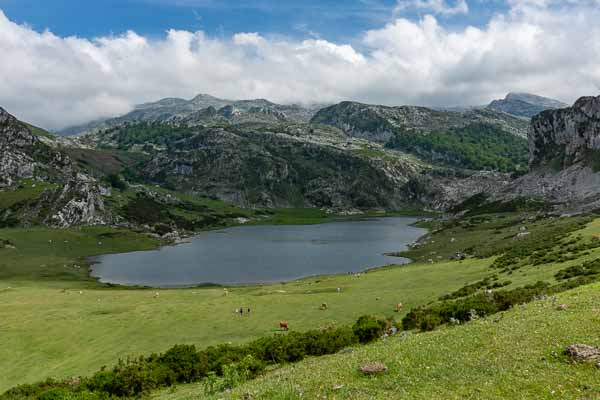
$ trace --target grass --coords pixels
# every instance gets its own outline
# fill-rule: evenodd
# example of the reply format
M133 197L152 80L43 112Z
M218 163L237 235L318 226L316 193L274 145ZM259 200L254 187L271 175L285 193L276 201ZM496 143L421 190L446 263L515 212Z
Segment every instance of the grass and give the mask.
M38 127L27 123L24 123L31 131L34 135L39 136L41 136L51 138L55 137L55 135L49 132L44 129Z
M225 399L240 399L245 398L278 400L313 399L486 399L596 399L600 397L600 382L595 365L574 364L561 354L568 345L579 343L600 347L600 339L597 334L600 327L600 283L562 293L556 302L568 304L567 311L557 311L552 300L538 301L511 310L502 314L456 327L446 327L430 333L409 333L367 346L348 349L335 355L309 359L295 365L275 370L228 393L220 393L214 398ZM164 391L151 397L156 400L180 400L204 398L202 384L195 384ZM388 368L388 373L375 377L364 377L356 371L361 364L374 361L383 362Z
M470 223L438 231L413 255L438 253L433 264L426 261L399 267L384 268L360 274L308 278L284 284L230 288L226 297L222 288L160 290L156 299L154 290L111 288L89 279L84 270L71 267L84 255L156 246L147 236L104 228L58 231L46 229L0 230L0 238L15 243L16 249L0 249L0 337L0 391L21 383L38 381L50 376L62 378L93 373L105 365L112 365L120 358L163 351L175 344L194 344L200 347L229 342L240 343L275 333L281 320L288 320L292 330L306 330L334 324L351 324L362 314L376 314L400 318L411 308L431 302L443 295L494 274L503 282L509 275L490 268L495 257L451 261L447 259L455 249L443 252L453 236L461 246L487 241L487 236L502 238L489 244L514 243L515 225L524 216L513 214L505 216L486 216L487 230L475 229ZM456 329L443 329L432 334L409 335L402 341L395 339L375 346L286 368L236 391L253 390L265 399L274 393L283 393L292 399L298 384L308 398L315 398L320 392L336 398L385 398L395 391L407 398L452 398L453 391L463 395L477 384L483 391L479 398L486 398L488 382L495 391L504 388L513 376L508 366L519 357L519 352L503 355L504 347L489 347L494 336L525 351L542 351L532 343L539 336L525 337L526 332L508 326L505 334L502 323L489 325L490 331L478 332L479 323ZM567 263L524 266L510 275L511 288L542 280L553 281L556 271L585 260L600 257L600 249L595 249ZM356 363L367 358L385 361L392 368L386 377L369 380L356 380ZM562 325L557 331L565 337L587 339L592 319L587 318L571 332ZM600 232L599 218L571 235L585 241ZM556 219L549 225L529 226L533 233L573 224L574 219ZM169 398L198 398L198 386L184 388ZM528 329L551 338L553 334L533 320ZM288 221L299 214L306 221L320 214L304 211L289 211ZM237 307L251 307L251 315L242 317L232 312ZM404 303L404 313L393 314L394 304ZM501 362L500 367L488 369L489 359ZM347 391L329 391L336 384L343 384ZM528 385L538 387L533 375L528 375ZM319 307L325 301L330 310L320 312ZM548 375L565 373L565 366ZM465 367L458 368L461 357L465 357ZM577 382L588 382L582 376L573 378ZM469 332L460 342L459 332ZM523 353L522 360L530 360L530 356ZM287 376L286 381L278 380L277 376ZM503 393L489 392L498 397Z
M401 301L410 307L428 302L432 298L460 287L466 281L477 280L487 273L487 262L470 261L460 265L410 266L369 273L356 277L347 275L307 279L291 283L259 287L230 288L230 296L224 297L222 288L161 290L159 298L153 298L156 290L86 289L79 295L79 283L73 285L74 291L68 282L61 285L42 285L32 282L30 286L11 286L0 282L0 313L3 317L0 329L4 344L0 348L0 391L19 383L38 381L48 376L65 377L94 372L104 365L113 365L119 357L163 351L175 344L195 344L200 347L226 342L241 343L257 337L274 334L281 319L289 321L292 329L305 330L331 324L350 324L362 314L392 314L394 304ZM242 318L233 313L234 308L251 307L251 315ZM329 303L329 311L319 311L322 302ZM339 286L343 293L335 292Z
M126 230L119 230L106 227L90 227L86 228L64 230L44 228L18 229L0 229L0 238L11 242L15 248L0 248L0 285L13 287L32 286L41 289L47 287L57 288L68 287L79 288L100 286L95 280L89 277L88 270L84 257L95 255L136 250L146 250L154 248L160 244L158 240Z
M0 190L0 211L11 207L16 204L34 200L40 197L44 190L55 188L55 185L30 179L20 181L17 189L11 188Z

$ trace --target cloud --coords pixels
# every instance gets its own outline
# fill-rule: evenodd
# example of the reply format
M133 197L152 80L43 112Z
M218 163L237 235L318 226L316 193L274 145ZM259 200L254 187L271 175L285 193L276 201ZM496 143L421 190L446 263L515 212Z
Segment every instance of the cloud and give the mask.
M395 9L395 13L398 14L406 10L414 9L412 10L431 12L437 14L448 15L446 16L461 14L466 14L470 11L466 0L455 0L454 4L447 3L446 0L399 0Z
M446 28L435 16L427 15L417 21L399 18L379 28L364 32L352 44L336 43L322 39L293 40L264 36L259 33L241 32L225 39L212 37L202 32L171 30L162 38L148 38L132 32L89 40L76 37L61 37L47 31L40 32L10 21L0 10L0 105L24 120L52 129L125 113L136 104L165 97L190 98L199 93L207 93L226 98L267 98L279 102L335 102L348 99L381 104L461 105L486 103L511 91L526 91L570 101L580 96L597 94L600 86L600 11L595 0L568 3L551 0L511 0L510 11L495 16L483 27Z

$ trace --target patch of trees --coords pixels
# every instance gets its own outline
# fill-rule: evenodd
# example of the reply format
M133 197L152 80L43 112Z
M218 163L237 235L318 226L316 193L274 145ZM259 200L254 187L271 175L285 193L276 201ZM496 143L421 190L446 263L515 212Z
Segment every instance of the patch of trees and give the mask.
M194 132L191 128L183 126L179 126L157 123L140 123L138 124L130 124L110 129L105 132L112 133L120 149L127 150L133 145L144 145L150 143L160 146L168 147L177 141L193 136Z
M526 171L528 166L528 145L525 139L508 133L494 125L478 123L459 128L452 128L445 131L438 131L427 133L403 129L398 129L385 146L388 147L415 154L433 161L457 167L476 170L490 170L504 172L513 172Z

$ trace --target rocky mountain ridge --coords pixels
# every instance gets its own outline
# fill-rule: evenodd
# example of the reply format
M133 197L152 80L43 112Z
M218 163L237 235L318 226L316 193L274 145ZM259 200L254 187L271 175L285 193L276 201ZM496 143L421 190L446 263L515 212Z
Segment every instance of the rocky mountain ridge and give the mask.
M463 127L474 124L488 124L496 126L509 133L526 138L529 122L525 119L488 109L472 109L461 111L446 111L436 110L424 107L411 106L389 107L391 106L373 105L347 101L319 110L311 120L311 124L324 124L334 126L340 129L349 136L363 138L377 142L384 142L390 139L396 130L403 129L425 133Z
M277 104L264 99L244 100L231 100L221 99L205 94L201 94L190 100L171 98L162 99L156 102L146 103L136 106L134 110L122 116L93 122L79 126L67 128L61 131L61 135L77 135L85 133L91 133L125 124L148 123L163 123L195 125L235 124L250 122L259 123L285 122L290 123L305 123L309 121L318 108L317 106L304 106L295 104L287 105Z
M568 104L561 102L557 100L531 94L525 93L513 93L511 92L503 99L492 101L487 107L487 108L507 113L512 115L530 118L544 111L548 110L565 108L569 106Z

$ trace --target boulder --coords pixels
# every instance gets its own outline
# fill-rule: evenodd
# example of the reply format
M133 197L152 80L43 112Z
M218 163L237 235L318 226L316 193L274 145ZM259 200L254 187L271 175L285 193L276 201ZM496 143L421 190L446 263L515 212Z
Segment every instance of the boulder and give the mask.
M594 363L600 362L600 348L590 346L581 344L577 344L566 347L565 354L572 359L577 362L582 362L586 363L591 362L589 363L596 362Z
M359 369L360 372L365 375L376 375L386 373L388 368L383 363L379 362L369 362L360 366Z

